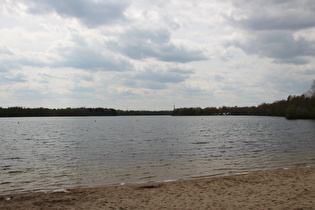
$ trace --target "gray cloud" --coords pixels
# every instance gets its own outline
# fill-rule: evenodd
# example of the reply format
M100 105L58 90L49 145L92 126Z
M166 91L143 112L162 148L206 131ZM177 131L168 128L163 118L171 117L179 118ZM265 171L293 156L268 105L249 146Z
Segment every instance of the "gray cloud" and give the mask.
M123 54L131 58L140 60L148 58L154 58L160 61L185 63L195 61L205 60L207 59L201 50L195 49L189 49L183 46L177 46L171 42L170 37L170 32L166 29L151 29L153 30L136 29L134 28L127 31L119 37L119 41L115 42L109 42L108 44L109 48L113 50L117 50Z
M226 79L224 77L218 74L215 74L214 76L214 80L218 82L224 81Z
M66 42L57 45L51 49L51 53L59 56L60 60L54 62L53 66L60 67L68 67L88 70L91 71L124 71L128 70L132 68L132 64L125 59L108 51L103 47L102 48L103 43L101 41L96 43L91 43L84 37L80 35L78 31L71 31L71 35Z
M72 46L60 48L55 51L63 60L55 63L54 65L57 67L67 67L76 68L94 71L125 71L131 68L131 64L127 61L121 58L117 58L113 55L109 55L107 56L100 51L94 50L88 47Z
M313 0L304 0L303 2L299 1L289 0L281 1L283 0L271 0L267 1L258 0L254 1L233 1L234 6L236 7L238 12L246 18L238 18L231 16L227 17L228 20L243 27L247 29L256 30L297 30L314 27L315 25L315 5Z
M309 62L306 56L315 56L315 49L313 43L304 39L294 39L291 33L284 31L269 31L267 32L259 32L255 33L253 39L248 39L244 42L237 40L227 43L227 45L233 45L240 48L249 54L256 54L273 59L277 63L289 63L298 65L305 64Z
M24 75L20 73L18 74L7 73L3 74L0 74L0 82L5 83L20 83L27 82L27 80L25 76L26 75Z
M124 12L128 5L126 1L121 0L121 1L110 0L102 1L76 0L28 0L24 2L28 8L28 12L35 14L45 14L54 12L63 17L71 18L75 18L79 20L83 24L89 27L95 27L108 24L114 23L120 21L124 19Z
M190 1L150 2L145 1L83 0L16 0L5 1L0 8L2 43L0 47L0 84L4 94L0 94L3 105L10 105L63 107L72 106L107 106L111 105L115 108L152 108L171 107L174 102L178 106L193 106L254 105L284 98L291 94L301 94L308 90L310 82L314 77L315 42L314 38L315 18L314 0L260 0L250 1L246 0L200 1L191 3ZM249 79L246 75L250 75L251 69L255 69L255 75Z
M233 2L236 9L234 13L227 17L227 20L235 26L243 30L245 41L235 40L228 42L227 46L233 45L243 50L248 54L257 54L261 56L271 58L276 63L288 63L298 65L309 63L309 59L315 55L314 41L310 41L303 38L295 38L294 33L299 30L310 28L315 26L315 5L313 1L307 0L302 2L298 1L285 1L277 0L265 1L259 0L250 2L244 1Z
M2 73L10 71L11 67L9 67L5 64L2 63L4 62L0 62L0 73Z
M161 83L156 81L150 80L144 80L138 79L140 80L134 79L128 79L123 82L123 85L127 87L136 89L141 88L143 88L153 90L159 90L167 88L167 84L165 83Z
M188 74L193 74L194 73L193 70L185 70L177 68L175 68L167 70L172 73L181 74L187 75Z
M70 35L63 40L60 40L53 45L47 52L34 52L30 51L22 52L12 50L4 45L0 45L0 72L4 72L9 70L20 69L24 66L30 66L42 68L45 67L66 67L89 70L90 71L125 71L133 68L132 64L126 59L105 49L103 42L94 40L88 37L81 35L79 31L72 29L69 31Z
M188 77L182 76L184 75L174 74L170 74L162 72L148 71L144 71L146 72L139 73L134 77L140 80L146 80L153 81L161 83L178 83L183 81Z
M143 81L141 82L140 82L139 86L141 86L143 88L154 90L160 90L168 88L166 87L168 86L164 83L161 83L153 81Z
M93 94L94 88L87 87L83 87L78 85L78 86L75 87L70 89L70 91L82 94L86 93L90 93L92 92Z
M4 45L0 45L0 56L1 54L6 55L13 55L14 54L8 47Z
M294 12L280 15L282 14L281 13L276 15L277 16L269 16L269 14L263 14L248 19L237 21L235 22L245 28L255 30L297 30L314 27L315 25L315 11L311 11L313 12L308 14L303 14Z
M290 95L301 94L307 91L312 80L312 78L310 78L309 83L306 83L306 82L299 79L282 75L266 75L264 79L264 81L268 81L269 82L264 84L266 85L269 84L270 88L271 89L276 90L274 91L282 94L288 92L290 93ZM288 96L287 94L286 94L284 95L281 96L285 98Z
M158 89L166 89L168 84L174 84L183 82L187 79L189 78L189 74L192 74L193 72L189 70L174 69L170 69L166 71L161 69L157 69L153 70L149 69L146 69L145 71L137 73L124 81L123 85L133 88L144 88L157 90Z
M16 67L16 65L14 61L13 63L11 57L14 57L14 53L8 47L4 45L0 45L0 73L7 72Z
M135 75L134 78L140 80L152 81L160 83L177 83L185 81L188 77L186 74L188 73L184 71L183 72L185 73L180 72L179 68L175 70L171 69L170 71L154 70L147 70L143 72L141 72Z
M8 72L22 69L23 66L43 67L47 65L47 57L48 57L46 53L43 53L28 51L21 52L21 51L15 49L11 49L8 47L4 45L0 46L0 72Z

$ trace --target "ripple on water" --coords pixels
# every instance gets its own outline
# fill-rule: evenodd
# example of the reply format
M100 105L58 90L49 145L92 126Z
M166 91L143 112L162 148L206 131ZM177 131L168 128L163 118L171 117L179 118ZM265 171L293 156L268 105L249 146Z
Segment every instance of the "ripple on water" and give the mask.
M314 121L288 121L282 118L264 117L223 116L195 117L153 117L137 117L138 121L133 117L98 117L32 118L0 119L1 144L6 146L0 148L3 160L0 166L0 178L1 182L0 195L4 192L20 192L30 190L41 190L68 187L100 185L126 182L173 180L204 176L217 176L268 168L315 165L315 140ZM16 127L18 120L22 126ZM6 132L1 132L4 127Z

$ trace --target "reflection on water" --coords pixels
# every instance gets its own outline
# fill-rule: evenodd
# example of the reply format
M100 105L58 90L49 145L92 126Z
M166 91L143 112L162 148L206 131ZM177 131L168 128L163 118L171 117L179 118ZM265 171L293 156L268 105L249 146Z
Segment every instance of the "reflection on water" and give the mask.
M136 117L93 117L27 118L0 118L0 125L0 183L0 194L33 190L45 190L81 186L91 186L127 182L136 182L159 181L238 173L242 173L255 170L297 166L307 166L315 164L315 121L309 120L299 120L289 121L283 118L273 117L226 116L190 117L152 116L138 116Z

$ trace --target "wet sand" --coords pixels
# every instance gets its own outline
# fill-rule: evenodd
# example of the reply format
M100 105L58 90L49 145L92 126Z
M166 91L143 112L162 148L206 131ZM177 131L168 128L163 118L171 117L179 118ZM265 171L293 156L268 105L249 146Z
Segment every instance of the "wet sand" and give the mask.
M267 171L260 171L242 175L235 175L223 177L204 178L200 178L192 180L183 180L161 183L132 184L85 188L67 189L66 193L64 191L45 193L28 193L13 195L0 196L0 209L315 209L315 167L307 168L280 169Z

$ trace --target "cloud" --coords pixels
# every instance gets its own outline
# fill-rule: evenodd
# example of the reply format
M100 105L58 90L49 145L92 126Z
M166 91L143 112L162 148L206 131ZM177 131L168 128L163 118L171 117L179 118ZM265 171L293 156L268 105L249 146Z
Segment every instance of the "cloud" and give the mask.
M132 64L125 57L106 49L105 42L106 37L100 37L98 33L93 33L89 30L84 28L75 28L67 27L64 33L64 37L53 40L53 42L49 39L47 44L45 39L43 42L44 34L39 35L38 45L47 45L47 48L41 49L28 49L11 48L6 45L0 45L0 65L1 63L0 71L6 71L9 69L13 70L23 68L23 66L44 67L53 67L58 68L63 67L67 67L79 69L84 69L90 71L125 71L133 68ZM20 39L29 42L35 42L33 38L30 38L32 33L24 30L14 30L21 34Z
M6 72L15 71L23 69L23 67L27 66L38 67L44 67L50 64L51 56L49 53L41 52L27 51L23 51L15 49L10 49L6 47L2 47L4 53L0 53L0 72Z
M137 74L133 77L139 80L154 81L160 83L176 83L183 82L187 77L186 75L180 74L170 71L171 72L153 71L147 70L145 71Z
M266 1L259 0L257 1L243 1L233 2L234 8L233 12L225 16L229 23L233 26L238 28L243 39L234 39L227 43L226 47L232 45L240 48L248 54L256 54L260 56L270 58L276 63L282 63L299 65L303 65L310 62L310 57L315 57L315 41L306 37L296 37L295 33L315 27L315 9L314 2L309 0L303 1L303 3L296 1L282 1L278 0Z
M29 63L31 62L28 58L27 60L27 56L21 56L16 53L7 47L5 46L0 46L0 73L9 73L12 71L19 69L22 63ZM6 78L9 78L8 80L12 80L10 78L13 78L10 76ZM14 82L14 79L13 80Z
M14 55L14 54L8 47L4 45L0 45L0 73L7 72L13 67L13 63L10 61L10 57Z
M78 69L82 69L90 71L124 71L132 69L132 64L128 60L117 54L113 53L106 49L103 39L99 39L99 37L95 37L85 33L81 31L75 30L70 30L67 38L58 42L50 49L50 53L56 56L56 57L52 64L55 67L69 67Z
M88 48L77 46L68 46L56 49L55 49L61 59L59 62L55 62L52 66L59 67L68 67L80 69L84 69L90 71L125 71L131 68L131 64L127 60L117 57L109 52L103 51L99 51L92 48Z
M315 50L314 46L315 42L308 41L302 38L298 39L295 39L292 34L285 31L263 31L254 33L250 36L244 41L238 40L234 40L231 42L227 42L227 46L232 45L240 48L249 54L255 54L273 59L277 63L289 63L299 65L305 64L309 63L309 56L315 56Z
M168 70L169 72L177 74L181 74L186 75L195 73L192 71L194 70L189 70L177 68L172 68Z
M13 55L14 54L8 47L4 45L0 45L0 55Z
M222 76L218 74L215 74L214 76L214 80L218 82L224 81L225 78Z
M28 81L26 77L24 77L26 76L20 73L16 74L7 73L5 74L0 74L1 75L0 80L3 83L21 83L26 82Z
M169 85L181 83L188 79L189 79L189 75L193 73L192 71L188 70L184 70L176 68L165 69L158 67L151 66L144 70L145 71L138 72L130 76L128 79L124 80L123 85L127 86L128 87L137 89L142 88L155 90L162 89L166 89Z
M175 45L171 40L171 35L169 31L165 28L153 29L141 29L133 28L126 31L120 35L118 41L109 42L108 45L112 50L117 50L121 53L133 59L140 60L149 58L153 58L159 61L170 62L186 63L194 61L207 60L206 56L205 56L201 50L197 49L189 49L188 47Z
M285 1L279 0L261 1L263 0L253 1L246 1L233 1L233 4L237 10L227 17L230 21L235 23L244 28L252 30L299 30L314 27L315 25L315 8L313 0L304 0L302 3L298 1L291 0Z
M79 86L69 89L73 92L79 93L82 94L86 94L86 93L88 94L92 92L93 92L94 89L90 87L86 87Z
M242 0L188 1L166 1L124 0L120 1L108 0L9 0L1 2L0 11L1 38L0 45L0 100L6 105L62 107L93 106L110 106L114 108L143 108L150 109L171 108L174 103L178 106L214 106L255 105L284 98L291 94L305 93L314 77L315 51L315 5L312 0L272 0L268 1L258 0L252 1Z
M46 15L50 13L55 13L63 17L69 18L73 18L77 19L84 25L90 27L96 27L104 25L115 23L121 21L125 19L124 12L128 6L127 1L122 0L118 1L112 0L101 1L75 0L53 0L55 1L47 0L28 0L24 2L27 7L27 11L32 14L37 14Z

